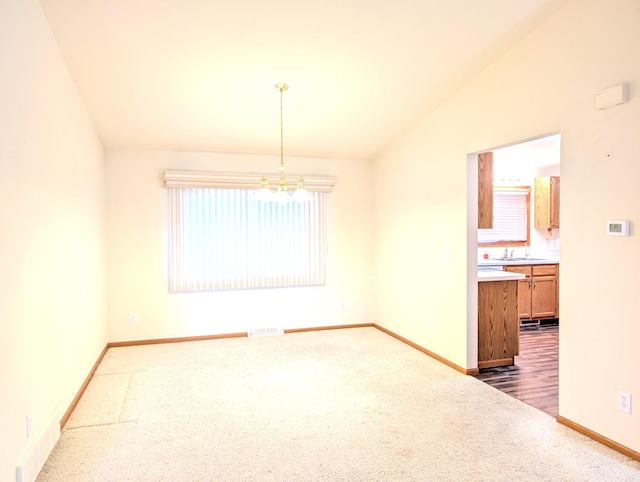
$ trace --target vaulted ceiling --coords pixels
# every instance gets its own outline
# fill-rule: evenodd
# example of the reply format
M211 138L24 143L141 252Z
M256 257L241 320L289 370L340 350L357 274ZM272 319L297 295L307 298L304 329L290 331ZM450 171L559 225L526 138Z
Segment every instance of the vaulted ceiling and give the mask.
M365 159L373 159L378 153L557 10L566 0L94 0L39 0L51 29L105 148L173 149L270 154L279 153L279 95L273 84L284 81L290 85L283 98L285 149L287 155Z

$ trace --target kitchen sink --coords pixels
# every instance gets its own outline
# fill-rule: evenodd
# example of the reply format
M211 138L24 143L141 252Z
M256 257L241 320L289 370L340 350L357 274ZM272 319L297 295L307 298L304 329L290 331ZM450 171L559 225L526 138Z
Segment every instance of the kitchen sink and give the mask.
M494 260L501 261L541 261L545 260L540 258L522 257L505 257L501 258L494 258Z

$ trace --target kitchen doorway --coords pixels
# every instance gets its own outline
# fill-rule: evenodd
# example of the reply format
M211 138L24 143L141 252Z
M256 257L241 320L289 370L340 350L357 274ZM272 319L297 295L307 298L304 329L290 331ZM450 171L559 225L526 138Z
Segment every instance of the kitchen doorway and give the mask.
M469 246L469 255L477 254L478 265L486 258L497 259L503 257L517 258L551 260L559 264L560 226L541 229L534 225L537 221L533 199L537 194L537 179L548 178L557 178L559 189L560 171L560 134L547 136L501 148L491 149L493 153L493 184L500 186L530 186L532 199L529 241L526 246L509 247L506 251L504 246L497 247L479 248L476 237L474 246ZM476 377L494 387L554 417L558 414L559 319L556 308L555 317L547 315L542 319L535 319L535 310L520 309L521 324L519 338L519 353L514 359L514 365L481 369ZM519 288L535 285L535 272L531 270L527 283L523 280ZM519 306L525 303L532 298L523 295L519 300ZM510 271L519 271L519 268L503 268ZM469 172L469 181L471 186L473 173ZM559 291L556 291L556 307L559 299ZM469 209L477 209L470 201ZM468 242L474 242L471 235ZM470 274L473 267L469 266ZM531 315L524 316L528 311ZM521 269L527 271L526 266Z

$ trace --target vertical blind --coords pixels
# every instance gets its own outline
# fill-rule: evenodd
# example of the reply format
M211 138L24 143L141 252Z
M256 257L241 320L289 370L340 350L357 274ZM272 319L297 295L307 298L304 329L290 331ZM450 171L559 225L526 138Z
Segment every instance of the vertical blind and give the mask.
M175 292L295 286L324 285L326 280L325 257L326 233L325 192L311 192L312 200L307 203L264 203L254 200L255 189L169 188L170 245L169 292Z
M494 188L493 201L493 229L478 229L478 243L482 244L508 242L527 241L528 237L528 206L529 190L525 188Z

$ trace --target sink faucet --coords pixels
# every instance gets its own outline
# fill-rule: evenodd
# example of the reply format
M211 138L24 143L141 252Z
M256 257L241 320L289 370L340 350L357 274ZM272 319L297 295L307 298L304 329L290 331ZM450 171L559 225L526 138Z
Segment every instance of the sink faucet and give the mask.
M508 247L505 247L504 249L504 253L503 258L506 258L504 259L508 258Z

